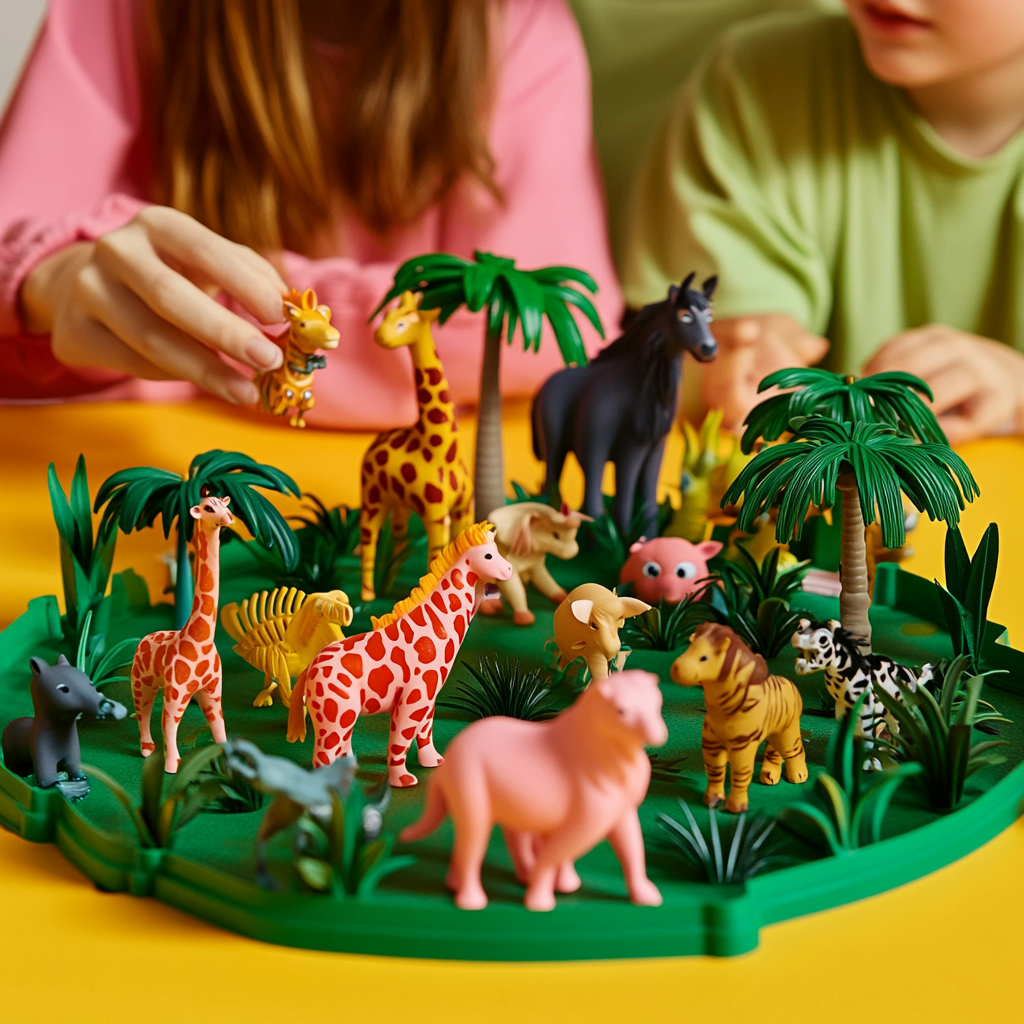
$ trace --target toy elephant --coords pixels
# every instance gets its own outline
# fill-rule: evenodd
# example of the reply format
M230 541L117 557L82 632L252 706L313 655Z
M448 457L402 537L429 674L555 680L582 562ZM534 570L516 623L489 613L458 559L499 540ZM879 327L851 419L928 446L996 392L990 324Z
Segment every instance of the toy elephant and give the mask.
M554 613L554 639L561 653L562 664L566 664L582 655L594 680L606 679L609 673L609 663L615 661L620 654L621 644L618 633L625 619L646 612L650 607L646 602L630 597L620 597L600 584L583 584L570 592Z
M43 658L31 657L31 693L34 716L13 719L2 732L2 747L5 766L22 777L34 773L37 786L44 788L54 786L58 780L58 771L65 771L72 782L86 782L86 776L82 773L77 721L82 715L96 719L125 719L128 710L95 688L89 678L61 655L52 667ZM88 794L88 784L75 788L73 799L79 799Z
M455 827L455 840L447 882L460 909L482 909L488 902L479 874L494 823L500 825L519 880L528 886L524 902L529 910L546 911L555 907L555 892L576 892L581 883L573 862L607 836L620 862L632 903L659 906L663 897L647 876L643 840L637 809L647 791L651 770L644 746L662 746L669 734L661 714L662 698L655 674L631 670L593 684L572 706L550 722L530 722L504 717L488 717L465 728L447 747L445 761L431 778L426 806L420 820L401 833L403 843L429 836L450 813Z
M677 604L689 595L698 592L705 584L708 573L707 561L721 551L723 544L717 541L707 541L700 544L693 544L680 537L661 537L651 540L641 539L630 546L630 556L621 570L620 582L634 582L637 597L655 606L663 599L670 604Z
M501 594L513 608L514 624L527 626L534 623L535 617L528 607L525 584L531 581L538 591L557 605L565 599L567 593L552 577L545 566L545 556L549 553L562 560L575 558L579 550L576 540L577 530L583 521L592 521L591 517L572 511L564 503L560 511L539 502L521 502L504 506L491 512L487 518L496 528L495 536L499 551L513 565L514 571L511 579L498 585ZM499 614L502 604L499 598L483 601L481 613L489 615Z

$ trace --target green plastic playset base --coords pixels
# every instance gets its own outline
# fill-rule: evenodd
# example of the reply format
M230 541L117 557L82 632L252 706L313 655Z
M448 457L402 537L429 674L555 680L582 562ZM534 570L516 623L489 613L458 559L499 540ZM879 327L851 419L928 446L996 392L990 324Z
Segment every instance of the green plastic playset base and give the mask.
M1007 674L988 677L986 695L1011 722L1000 727L1006 760L969 776L960 808L946 815L929 809L911 778L897 791L884 822L882 841L843 854L802 861L737 884L717 885L695 880L663 840L657 814L679 815L679 797L686 800L706 830L700 745L703 693L674 685L669 678L672 653L634 650L627 665L659 674L670 737L656 763L673 766L656 774L640 811L650 875L665 899L658 909L629 904L619 866L607 842L599 845L576 864L583 883L578 893L560 896L552 913L528 912L497 829L488 850L482 879L491 901L483 912L455 908L444 882L452 838L450 822L425 841L397 849L416 858L415 864L387 877L371 896L339 897L312 892L299 882L284 833L269 845L269 862L277 890L257 885L253 842L264 811L200 814L177 832L169 849L142 848L122 806L94 779L89 799L72 805L55 789L42 790L0 766L0 823L31 842L53 842L100 890L150 896L220 926L262 941L328 951L468 960L535 961L744 953L757 947L760 927L878 894L935 870L976 849L1014 821L1024 799L1024 654L1008 647L1002 628L989 624L985 645L986 664ZM890 565L879 565L871 613L876 650L914 664L952 654L935 585ZM66 649L57 599L42 596L0 636L0 725L32 711L27 682L30 655L52 660ZM514 656L528 669L546 664L545 642L552 634L552 605L531 591L536 624L515 628L509 618L475 618L440 700L459 690L480 655ZM297 758L301 749L285 742L286 709L276 700L272 707L252 707L262 677L231 651L231 640L218 630L218 647L224 659L224 711L229 734L253 740L266 752ZM118 575L96 618L109 643L172 626L172 605L151 603L144 583L130 571ZM142 777L136 722L80 722L83 758L116 779L137 803ZM239 600L271 584L250 543L235 542L224 546L221 559L221 602ZM795 677L804 699L802 727L812 779L821 771L833 720L822 714L824 686L818 676ZM357 724L354 741L363 780L383 775L388 717L366 715ZM419 818L431 769L412 768L422 784L393 792L385 827L395 832ZM752 785L750 810L773 814L808 797L811 784L774 786ZM583 553L575 561L551 566L563 587L608 575L597 557ZM439 704L434 738L441 751L469 719ZM210 736L195 705L187 710L178 736L183 749ZM800 593L793 604L818 620L837 616L838 601ZM369 627L369 613L381 614L391 602L360 606L348 635ZM771 669L794 678L791 647L771 662ZM359 563L350 555L342 567L353 593L358 593ZM128 682L107 683L106 695L131 705ZM395 588L411 587L419 570L408 563ZM552 694L564 707L574 695L565 684Z

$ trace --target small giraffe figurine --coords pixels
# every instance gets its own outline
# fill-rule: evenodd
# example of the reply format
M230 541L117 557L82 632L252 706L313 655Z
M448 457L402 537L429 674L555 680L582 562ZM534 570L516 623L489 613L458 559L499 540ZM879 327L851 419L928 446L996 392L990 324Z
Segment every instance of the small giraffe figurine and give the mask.
M295 288L283 302L284 313L290 324L283 364L275 370L257 373L255 381L260 393L261 408L278 418L291 413L290 426L305 428L304 413L313 407L315 400L312 393L313 371L327 365L325 356L316 354L318 349L335 349L340 337L338 330L330 324L331 310L327 305L318 305L315 291L309 288L300 296Z
M447 677L487 584L508 581L514 570L497 549L489 522L472 525L446 546L409 597L397 603L391 613L373 620L373 631L334 642L323 648L297 680L292 692L287 737L290 742L305 739L305 715L307 703L314 732L313 766L328 765L351 751L353 733L359 714L389 713L388 777L391 787L413 787L418 781L406 767L406 755L415 737L421 767L435 767L444 761L431 742L435 701Z
M420 414L416 425L383 432L377 436L364 457L361 474L362 600L367 601L375 599L373 576L379 533L389 512L392 517L392 532L397 539L405 536L410 512L415 511L422 518L426 532L431 562L454 537L473 522L472 480L462 457L454 408L444 370L436 352L430 326L438 317L438 310L420 311L421 296L407 291L401 296L398 307L388 312L375 334L375 341L388 350L410 345Z
M224 743L226 736L221 700L222 674L220 657L214 644L219 586L219 532L221 527L233 525L234 519L228 509L230 499L207 496L189 511L197 522L193 539L196 554L194 599L189 619L180 631L159 631L146 636L137 648L131 671L132 695L139 724L141 753L147 758L154 750L150 722L152 706L158 690L163 689L162 731L165 745L165 772L176 774L180 759L176 741L179 723L187 705L194 695L209 723L215 742Z

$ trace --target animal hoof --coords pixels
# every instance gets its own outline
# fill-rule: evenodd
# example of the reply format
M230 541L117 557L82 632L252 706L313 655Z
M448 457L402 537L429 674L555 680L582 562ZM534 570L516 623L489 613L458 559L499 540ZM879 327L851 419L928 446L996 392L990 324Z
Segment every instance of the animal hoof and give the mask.
M418 762L421 767L430 768L437 767L444 763L444 758L435 751L428 752L418 751Z
M418 779L414 776L406 771L400 770L393 772L389 770L389 783L392 788L409 788L418 784Z
M165 760L165 765L164 769L166 774L177 774L180 758L171 759Z
M765 785L772 786L777 784L780 780L780 776L767 772L762 772L760 776L760 782Z
M513 620L514 624L521 626L528 626L534 624L536 615L528 610L514 612Z
M721 802L724 797L724 794L706 792L704 798L704 803L709 808L714 808Z
M460 909L467 910L483 910L487 905L488 901L485 893L482 888L477 889L464 889L457 893L455 897L455 903Z
M495 616L501 614L503 607L501 598L487 598L482 601L479 609L481 614L489 616Z
M567 865L559 869L556 881L556 891L560 893L572 893L578 891L582 883L578 874L572 865Z
M663 901L663 897L657 887L648 879L644 879L643 881L636 884L630 893L631 902L636 905L645 906L660 906Z
M147 759L154 751L155 749L155 744L150 743L148 744L142 744L140 748L142 756Z
M272 697L268 694L260 694L254 699L253 704L254 707L267 707L272 706L273 702Z
M363 587L361 590L361 599L363 602L367 602L375 600L375 591L371 588Z
M532 894L528 892L524 900L524 904L528 910L539 912L546 912L554 910L556 906L556 901L554 893Z

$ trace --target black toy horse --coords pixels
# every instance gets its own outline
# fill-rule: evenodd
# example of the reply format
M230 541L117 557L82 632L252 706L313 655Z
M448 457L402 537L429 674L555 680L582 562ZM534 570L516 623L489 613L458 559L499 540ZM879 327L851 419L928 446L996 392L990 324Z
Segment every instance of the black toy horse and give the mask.
M601 486L605 462L613 461L616 473L613 519L624 537L632 524L635 500L643 510L642 533L656 535L657 513L656 490L665 441L675 415L682 372L682 355L685 350L702 363L713 360L719 348L708 327L712 318L710 300L718 280L713 276L704 281L701 291L689 288L696 274L691 273L678 288L672 284L666 300L644 307L626 331L586 366L561 369L547 380L536 397L532 412L534 454L547 463L545 490L550 497L556 495L565 458L570 451L576 455L585 476L585 495L581 511L595 518L604 514Z

